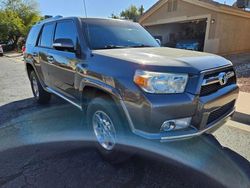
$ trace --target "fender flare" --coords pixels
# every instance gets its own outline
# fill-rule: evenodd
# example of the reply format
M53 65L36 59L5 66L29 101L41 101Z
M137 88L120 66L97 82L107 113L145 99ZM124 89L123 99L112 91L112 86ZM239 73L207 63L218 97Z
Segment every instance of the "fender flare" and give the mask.
M120 92L115 88L114 87L96 79L90 78L83 78L80 83L79 91L82 93L83 92L85 87L88 86L92 86L90 87L96 88L105 92L106 93L110 94L110 95L118 100L121 100L122 98Z
M29 77L27 66L30 65L33 69L34 70L36 75L44 90L47 90L45 91L49 92L46 87L44 83L40 77L34 65L35 64L31 62L27 62L26 60L25 64L25 68L28 76Z
M126 119L127 119L130 130L135 134L144 138L151 139L160 139L156 135L156 137L151 135L150 133L147 133L143 131L136 129L131 118L127 108L125 104L119 91L115 88L110 85L107 84L98 80L90 78L83 78L80 84L79 91L82 93L84 91L84 87L89 86L99 89L111 95L111 97L117 101L121 106L121 110L122 110L124 114ZM81 100L83 100L82 98Z

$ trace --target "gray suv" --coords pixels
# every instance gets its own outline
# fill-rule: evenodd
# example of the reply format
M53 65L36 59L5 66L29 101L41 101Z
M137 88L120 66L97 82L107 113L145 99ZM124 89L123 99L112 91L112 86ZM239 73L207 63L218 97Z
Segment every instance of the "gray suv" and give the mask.
M26 50L24 56L28 75L31 82L32 90L37 101L42 104L49 102L52 93L69 102L84 112L89 127L96 139L100 150L105 155L114 155L119 137L123 137L125 133L133 133L143 138L163 141L189 138L213 131L223 124L233 114L239 90L236 81L236 76L231 62L219 56L211 54L170 48L161 47L153 37L141 26L137 23L126 21L107 19L68 17L70 18L56 17L37 23L30 31L26 44Z

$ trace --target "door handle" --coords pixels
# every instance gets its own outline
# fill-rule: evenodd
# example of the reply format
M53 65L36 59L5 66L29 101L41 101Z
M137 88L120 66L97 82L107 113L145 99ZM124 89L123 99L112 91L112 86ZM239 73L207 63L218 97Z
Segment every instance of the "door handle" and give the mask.
M48 56L47 59L49 63L53 63L54 59L53 56Z
M37 57L38 55L35 51L32 55L33 57Z

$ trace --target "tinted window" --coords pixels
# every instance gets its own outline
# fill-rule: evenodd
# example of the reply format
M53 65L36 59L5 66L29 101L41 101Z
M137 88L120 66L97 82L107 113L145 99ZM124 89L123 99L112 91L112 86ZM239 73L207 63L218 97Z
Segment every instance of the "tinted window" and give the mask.
M54 40L61 38L67 39L71 39L73 41L74 45L76 45L77 37L77 33L76 28L74 22L69 20L70 21L66 21L58 22L56 28L55 36Z
M103 22L99 21L100 22L92 23L87 23L87 27L85 27L86 31L85 31L87 38L88 36L89 43L92 49L100 49L119 48L142 47L155 47L159 46L155 39L141 26L138 24L132 22L122 21L107 21Z
M40 46L45 47L52 47L53 32L54 30L55 23L49 23L51 24L46 24L44 25L40 40Z
M40 31L41 26L40 28L40 26L35 26L33 27L32 27L29 33L26 43L27 45L31 45L35 46L36 44L37 38Z

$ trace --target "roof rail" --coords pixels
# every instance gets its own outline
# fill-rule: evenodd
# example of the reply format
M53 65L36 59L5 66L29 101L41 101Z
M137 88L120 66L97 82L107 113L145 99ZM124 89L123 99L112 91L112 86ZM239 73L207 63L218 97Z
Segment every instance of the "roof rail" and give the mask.
M58 19L64 17L60 15L58 15L56 16L47 18L36 23L38 24L52 20Z
M52 18L56 19L61 18L64 16L58 15Z

